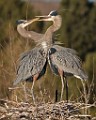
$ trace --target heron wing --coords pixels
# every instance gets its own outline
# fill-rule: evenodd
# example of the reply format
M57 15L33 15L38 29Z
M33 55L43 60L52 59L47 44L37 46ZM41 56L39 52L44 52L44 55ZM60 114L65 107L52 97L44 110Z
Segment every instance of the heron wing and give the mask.
M82 68L82 64L80 59L77 55L77 52L75 50L68 48L62 47L58 45L54 45L50 48L48 56L48 61L53 72L58 75L59 73L58 74L58 69L60 69L64 71L64 75L66 76L69 75L73 75L81 79L87 79L87 76Z
M42 48L35 47L35 48L25 53L21 54L21 55L18 61L19 61L19 64L17 70L17 78L14 83L14 85L15 85L21 81L27 80L31 80L30 79L32 80L32 75L33 76L38 73L40 74L39 78L40 77L45 73L47 63L46 65L46 54Z

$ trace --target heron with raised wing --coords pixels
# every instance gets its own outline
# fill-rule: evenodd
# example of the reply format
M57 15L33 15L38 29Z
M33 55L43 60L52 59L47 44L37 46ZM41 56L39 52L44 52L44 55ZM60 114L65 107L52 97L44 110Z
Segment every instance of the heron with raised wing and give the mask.
M54 23L46 30L45 34L40 34L35 32L35 34L32 36L32 32L34 33L32 30L31 32L29 31L27 31L27 36L25 36L25 37L34 36L39 36L41 37L36 37L39 39L32 38L35 42L35 39L38 45L39 45L40 49L42 49L45 55L45 57L42 56L41 59L38 57L38 51L37 47L31 50L30 55L27 53L21 57L20 62L21 63L19 67L18 71L21 71L17 73L17 77L18 79L14 82L17 83L23 80L27 80L26 77L23 79L18 77L23 73L23 71L26 76L28 72L27 71L30 73L29 78L33 77L38 74L40 77L35 77L38 78L39 78L44 74L46 70L43 69L46 68L47 62L47 60L54 74L59 75L61 78L62 85L61 94L61 100L62 100L64 85L64 79L65 79L66 91L66 97L68 102L68 84L66 79L65 78L68 76L74 76L80 79L84 80L88 79L88 77L84 71L82 67L81 62L78 56L77 55L76 51L72 49L59 46L60 45L55 45L54 41L53 40L53 33L59 29L61 27L62 19L60 15L58 15L57 11L51 11L48 16L35 16L38 17L34 20L39 21L51 21ZM41 69L38 68L40 67L35 65L37 64L34 64L33 55L35 55L31 52L35 49L36 50L35 54L37 54L36 59L37 61L41 60L40 63L38 63L38 65L40 64L41 65ZM24 23L27 24L23 27L24 31L26 29L24 27L27 25L31 24L33 22L31 22L28 24L28 22ZM22 30L19 29L18 33L22 33ZM22 34L23 37L26 34ZM41 70L38 73L38 69ZM43 70L44 70L43 74L41 74ZM25 66L22 68L23 64ZM22 70L19 69L23 68L22 69ZM27 62L30 61L32 62ZM29 68L30 65L30 70ZM36 72L33 71L35 70ZM18 80L19 79L21 80Z

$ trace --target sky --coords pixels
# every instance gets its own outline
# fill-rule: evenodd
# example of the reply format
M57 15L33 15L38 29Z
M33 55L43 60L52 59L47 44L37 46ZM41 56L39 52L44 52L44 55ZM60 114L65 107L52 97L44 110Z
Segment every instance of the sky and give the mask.
M90 2L96 2L96 0L87 0Z
M52 2L50 1L60 2L62 0L41 0L41 1ZM38 1L40 1L40 0L36 0ZM33 0L35 1L37 1L35 0Z
M62 0L30 0L35 2L38 1L43 1L46 2L44 1L49 2L60 2ZM87 0L90 2L96 2L96 0ZM27 0L23 0L21 1L25 1Z
M47 2L60 2L62 0L29 0L31 1L38 2L42 1ZM96 0L87 0L90 2L96 2ZM28 1L26 0L21 0L24 1Z

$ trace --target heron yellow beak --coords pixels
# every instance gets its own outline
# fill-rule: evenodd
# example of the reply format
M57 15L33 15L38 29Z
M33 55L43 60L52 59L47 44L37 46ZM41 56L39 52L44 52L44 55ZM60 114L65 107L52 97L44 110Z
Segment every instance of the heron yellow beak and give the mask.
M27 24L30 24L34 22L39 20L39 18L35 18L31 20L29 20L25 23Z
M36 16L36 18L32 19L27 21L27 20L24 22L23 27L25 27L31 24L36 21L52 21L52 20L51 16Z
M36 19L28 20L27 22L27 19L23 26L24 27L28 26L29 25L34 22L39 20L39 18L34 18Z
M36 21L52 21L52 20L51 16L47 15L49 16L34 16L39 19Z
M41 18L34 18L34 19L27 21L30 22L34 22L39 20Z

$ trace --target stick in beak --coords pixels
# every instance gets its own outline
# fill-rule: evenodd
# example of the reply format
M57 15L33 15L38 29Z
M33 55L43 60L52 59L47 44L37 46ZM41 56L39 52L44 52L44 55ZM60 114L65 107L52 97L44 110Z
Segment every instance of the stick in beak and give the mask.
M35 17L40 19L37 21L52 21L52 20L51 16L36 16Z
M35 18L31 20L28 20L27 23L30 24L34 22L39 20L41 18Z
M36 18L34 19L26 21L28 20L26 20L24 25L22 26L25 27L36 21L39 21L40 18Z

